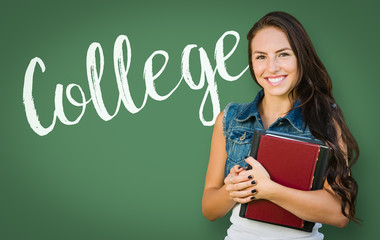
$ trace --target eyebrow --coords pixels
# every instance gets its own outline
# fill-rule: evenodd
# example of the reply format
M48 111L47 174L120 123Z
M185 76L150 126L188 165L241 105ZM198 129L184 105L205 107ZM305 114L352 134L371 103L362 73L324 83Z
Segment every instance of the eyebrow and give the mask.
M282 49L276 51L275 53L277 53L281 52L285 50L291 50L292 52L292 49L287 47L286 48L282 48ZM254 51L253 54L267 54L264 52L258 51Z

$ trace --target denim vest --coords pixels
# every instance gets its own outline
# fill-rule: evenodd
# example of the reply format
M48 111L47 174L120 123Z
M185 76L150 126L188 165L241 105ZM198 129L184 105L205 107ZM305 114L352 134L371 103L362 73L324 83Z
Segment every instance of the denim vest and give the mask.
M225 167L225 178L229 173L231 168L235 165L239 165L245 167L248 165L245 161L245 157L250 155L252 139L255 129L264 129L260 115L258 111L258 105L264 96L264 92L262 89L257 95L253 102L244 104L230 103L225 107L223 117L223 133L226 139L226 147L227 157ZM299 106L299 102L296 102L293 109L285 116L276 120L273 124L269 126L268 130L270 130L293 134L308 137L312 137L312 135L302 116L302 108L295 108Z

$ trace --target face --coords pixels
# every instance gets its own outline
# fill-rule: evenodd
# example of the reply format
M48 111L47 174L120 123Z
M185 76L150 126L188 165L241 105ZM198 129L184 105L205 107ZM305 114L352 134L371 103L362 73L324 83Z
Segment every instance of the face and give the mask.
M278 28L272 27L266 27L257 32L251 43L252 55L252 63L255 76L258 82L263 88L266 96L273 96L287 98L290 92L296 84L298 76L297 60L286 36L284 32Z

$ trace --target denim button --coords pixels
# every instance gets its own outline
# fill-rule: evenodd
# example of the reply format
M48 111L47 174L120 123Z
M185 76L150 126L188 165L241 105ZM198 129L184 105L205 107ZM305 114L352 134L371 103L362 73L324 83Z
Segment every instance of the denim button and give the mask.
M244 134L240 137L240 141L243 141L246 137L246 132L244 132Z

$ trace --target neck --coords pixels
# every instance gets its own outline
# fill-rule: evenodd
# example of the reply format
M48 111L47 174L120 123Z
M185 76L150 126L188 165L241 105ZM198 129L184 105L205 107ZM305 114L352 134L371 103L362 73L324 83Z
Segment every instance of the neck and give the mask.
M279 97L275 96L265 95L259 105L259 110L264 126L264 128L267 128L280 117L284 117L291 109L293 106L292 101L287 97Z

